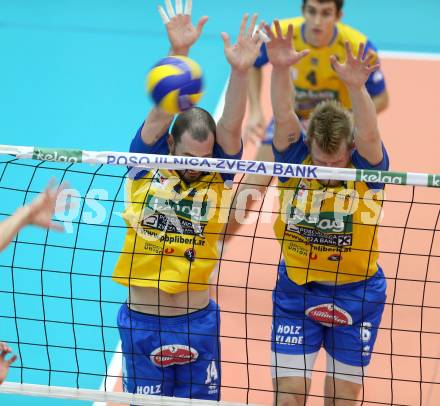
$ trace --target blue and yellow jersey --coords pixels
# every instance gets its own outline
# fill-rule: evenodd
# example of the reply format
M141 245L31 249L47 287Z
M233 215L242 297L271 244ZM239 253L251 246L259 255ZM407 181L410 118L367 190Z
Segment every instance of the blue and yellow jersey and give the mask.
M281 245L288 276L294 282L299 285L311 282L335 282L339 284L355 282L369 278L378 271L378 226L382 212L383 192L383 185L360 182L345 182L337 187L325 187L315 179L280 178L278 185L280 193L280 213L274 225L275 235ZM282 153L274 150L276 162L312 165L312 161L307 146L302 138ZM363 169L387 170L389 166L388 154L383 146L383 160L378 166L372 166L355 150L352 156L352 167Z
M292 80L296 90L296 98L295 102L297 113L301 119L307 119L312 111L321 101L331 99L339 100L345 108L352 109L348 91L333 69L330 62L330 56L334 55L341 61L345 61L345 41L350 42L353 52L357 52L360 43L366 43L366 52L373 52L377 54L377 50L364 34L342 23L338 23L335 28L334 38L327 47L315 48L306 42L304 33L305 25L303 17L280 20L283 35L286 35L290 23L294 28L294 45L297 52L308 48L311 53L291 68ZM379 70L371 75L366 84L367 89L371 96L377 96L385 91L385 83L383 73ZM263 45L260 56L255 63L255 67L260 67L268 62L266 47Z
M227 185L228 181L232 181L233 175L214 173L206 173L196 181L189 184L183 181L175 171L167 170L151 170L142 172L133 179L128 179L126 198L128 204L123 214L127 229L124 246L113 274L113 280L126 286L154 287L171 294L187 291L207 290L209 276L214 269L219 258L217 246L227 220L233 191ZM168 154L167 133L152 146L145 145L140 137L141 128L132 143L131 152L158 154ZM230 156L224 153L218 144L214 146L214 157L230 159L241 159L241 152L235 156Z

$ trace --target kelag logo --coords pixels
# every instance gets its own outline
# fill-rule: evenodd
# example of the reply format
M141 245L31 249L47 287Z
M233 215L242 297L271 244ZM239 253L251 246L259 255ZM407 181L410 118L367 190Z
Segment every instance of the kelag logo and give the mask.
M405 185L407 182L407 174L399 172L391 172L371 170L356 170L356 181L360 181L368 183L381 183L394 184Z
M440 187L440 175L429 175L428 178L428 186L433 187Z
M46 161L53 161L74 163L78 163L82 162L82 151L78 150L59 149L47 148L41 148L35 147L34 149L32 158L34 159Z

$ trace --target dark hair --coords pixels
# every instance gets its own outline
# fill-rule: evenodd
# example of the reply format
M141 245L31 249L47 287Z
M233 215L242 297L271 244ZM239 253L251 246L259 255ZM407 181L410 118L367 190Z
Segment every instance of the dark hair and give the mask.
M335 5L338 13L342 10L344 2L344 0L316 0L320 3L322 3L333 2ZM303 8L304 10L304 6L305 7L308 0L303 0Z
M212 116L205 110L199 107L193 107L188 110L179 114L176 119L171 132L173 138L175 143L178 144L182 136L185 131L190 131L192 137L198 141L205 141L208 137L210 133L214 134L214 138L216 135L216 124Z

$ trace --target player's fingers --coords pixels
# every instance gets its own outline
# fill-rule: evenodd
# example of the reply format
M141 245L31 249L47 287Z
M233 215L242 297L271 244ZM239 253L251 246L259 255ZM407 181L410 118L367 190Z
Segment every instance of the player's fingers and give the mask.
M176 0L176 4L175 2L176 8L176 15L180 15L183 14L182 0Z
M171 20L174 16L175 18L175 13L173 7L171 3L171 0L165 0L165 4L168 14L168 15Z
M278 38L282 38L282 33L280 24L279 20L274 20L274 24L276 33Z
M247 35L250 39L251 38L255 30L256 24L258 18L258 14L256 13L252 15L250 22L250 24L247 31Z
M168 16L165 11L161 5L158 5L158 11L160 15L164 25L166 25L168 24L170 20Z
M364 64L366 64L368 66L372 65L376 58L376 54L374 53L368 53L366 59L365 57Z
M356 58L358 61L362 61L364 58L365 47L365 43L361 43L359 46L358 54L357 54Z
M204 26L208 20L208 16L205 16L201 17L197 25L197 30L199 34L200 35L202 31Z
M338 71L340 66L340 64L335 55L331 55L330 57L330 61L332 66L335 71Z
M226 50L227 49L231 47L230 38L228 34L224 32L223 33L222 31L221 36L224 42L224 46Z
M271 28L268 24L265 24L264 26L266 34L268 35L270 41L274 40L275 38L275 36Z
M287 33L286 38L287 39L291 41L293 40L293 25L291 24L289 24Z
M370 67L368 67L368 70L370 74L376 71L380 68L380 64L378 63Z
M247 13L243 16L241 23L239 32L239 36L241 37L245 35L246 25L247 25L248 17L249 17Z
M57 182L55 177L51 177L51 179L50 179L48 184L46 188L46 190L52 190L55 186Z
M191 16L192 10L192 0L187 0L185 5L185 9L184 14L187 15Z
M261 50L262 45L265 43L265 40L261 37L258 35L256 43L256 45L259 51L260 50Z
M5 347L5 348L1 350L0 355L1 356L3 357L10 352L12 351L7 347Z
M349 42L347 41L345 41L345 47L347 60L353 60L354 58L352 52L351 46Z
M9 360L7 360L8 365L10 365L14 363L17 359L17 355L13 355Z
M49 223L49 228L52 230L59 232L63 232L64 230L64 226L61 224L57 222L53 221L51 221L50 225Z
M308 49L304 50L303 50L299 52L299 59L301 59L308 55L310 52L310 50Z
M58 186L57 191L58 196L61 192L62 192L70 187L69 182L65 181L64 181Z

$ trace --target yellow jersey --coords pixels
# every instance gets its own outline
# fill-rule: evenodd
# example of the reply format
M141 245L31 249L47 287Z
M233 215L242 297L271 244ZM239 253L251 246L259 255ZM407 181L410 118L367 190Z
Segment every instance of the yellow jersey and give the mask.
M124 212L123 217L127 225L127 231L124 246L113 275L114 281L127 286L153 287L169 293L177 293L189 290L207 290L208 280L219 258L217 243L222 234L229 210L231 196L220 174L212 173L202 176L199 180L188 185L174 171L158 170L149 172L141 179L127 181L127 199L130 203Z
M291 179L279 179L278 187L280 192L280 212L274 226L276 238L280 242L288 276L294 282L299 285L315 281L320 282L341 284L355 282L369 278L378 271L377 261L379 256L378 245L378 233L383 201L383 189L381 185L373 185L362 182L348 182L335 188L325 187L315 179ZM387 170L389 165L386 151L383 147L384 159L378 169ZM299 162L289 162L313 165L309 154ZM366 161L355 152L353 161L365 163ZM364 167L356 166L360 169L369 168L367 163ZM276 153L276 158L283 154ZM304 143L301 147L305 150Z
M347 25L340 23L336 23L334 38L328 46L316 48L307 43L304 36L305 22L303 16L280 20L283 35L287 35L288 25L292 24L294 29L294 36L293 41L295 49L299 51L309 49L310 53L291 68L291 74L296 93L295 105L298 116L302 119L308 119L315 107L322 101L332 99L339 100L344 107L351 109L351 103L347 88L334 71L330 62L330 56L335 55L339 61L344 61L346 57L345 52L345 41L349 42L353 51L357 53L360 43L366 44L366 51L376 53L376 49L365 35ZM371 75L366 84L368 92L374 97L380 94L386 89L383 75L380 70ZM261 54L254 66L259 67L268 62L266 50L263 46Z

